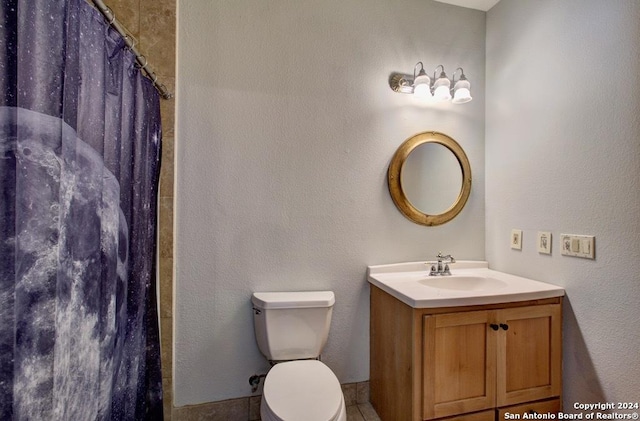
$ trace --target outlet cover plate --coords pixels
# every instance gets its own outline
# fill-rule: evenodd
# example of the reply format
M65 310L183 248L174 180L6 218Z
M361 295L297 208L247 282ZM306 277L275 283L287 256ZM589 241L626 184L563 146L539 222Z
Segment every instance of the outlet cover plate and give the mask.
M517 250L521 250L522 248L522 230L516 229L512 229L511 234L510 240L510 244L511 248Z
M537 249L539 253L544 254L551 254L552 234L551 232L547 232L539 231L537 234Z
M595 236L568 234L561 234L561 250L562 255L578 257L590 259L595 259Z

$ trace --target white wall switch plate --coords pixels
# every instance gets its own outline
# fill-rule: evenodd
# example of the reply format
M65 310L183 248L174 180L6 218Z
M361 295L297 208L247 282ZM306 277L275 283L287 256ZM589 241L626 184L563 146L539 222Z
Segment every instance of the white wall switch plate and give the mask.
M562 255L578 257L591 259L595 259L595 237L586 235L561 234L561 241Z
M551 250L552 236L551 232L545 232L539 231L537 234L537 249L539 253L544 254L551 254Z
M514 229L511 231L510 244L510 245L512 249L521 250L522 248L522 230Z

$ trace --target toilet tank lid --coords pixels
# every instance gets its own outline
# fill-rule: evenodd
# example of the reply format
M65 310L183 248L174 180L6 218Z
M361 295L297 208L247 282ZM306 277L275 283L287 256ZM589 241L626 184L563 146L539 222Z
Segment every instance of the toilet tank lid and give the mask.
M307 292L257 292L252 295L252 302L256 307L264 309L304 308L315 308L330 307L334 305L335 301L335 297L333 291L309 291Z

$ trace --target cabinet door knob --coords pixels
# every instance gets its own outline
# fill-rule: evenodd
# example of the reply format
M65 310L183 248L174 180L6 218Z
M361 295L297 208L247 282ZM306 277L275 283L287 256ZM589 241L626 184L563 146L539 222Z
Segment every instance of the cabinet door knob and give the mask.
M500 324L500 326L504 331L505 329L505 331L509 329L509 326L506 324Z
M490 327L495 331L497 331L499 328L500 327L496 324L490 324Z

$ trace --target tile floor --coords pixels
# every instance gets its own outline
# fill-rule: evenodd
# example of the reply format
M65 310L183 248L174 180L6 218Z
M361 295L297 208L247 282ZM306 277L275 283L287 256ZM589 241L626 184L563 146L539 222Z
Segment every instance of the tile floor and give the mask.
M368 403L364 403L348 406L347 409L347 421L380 421L380 418L379 418L371 404L367 402Z
M197 405L174 408L171 414L171 420L176 421L259 421L261 396L251 396L253 397L240 398ZM369 381L341 385L347 410L347 421L381 421L369 401Z

